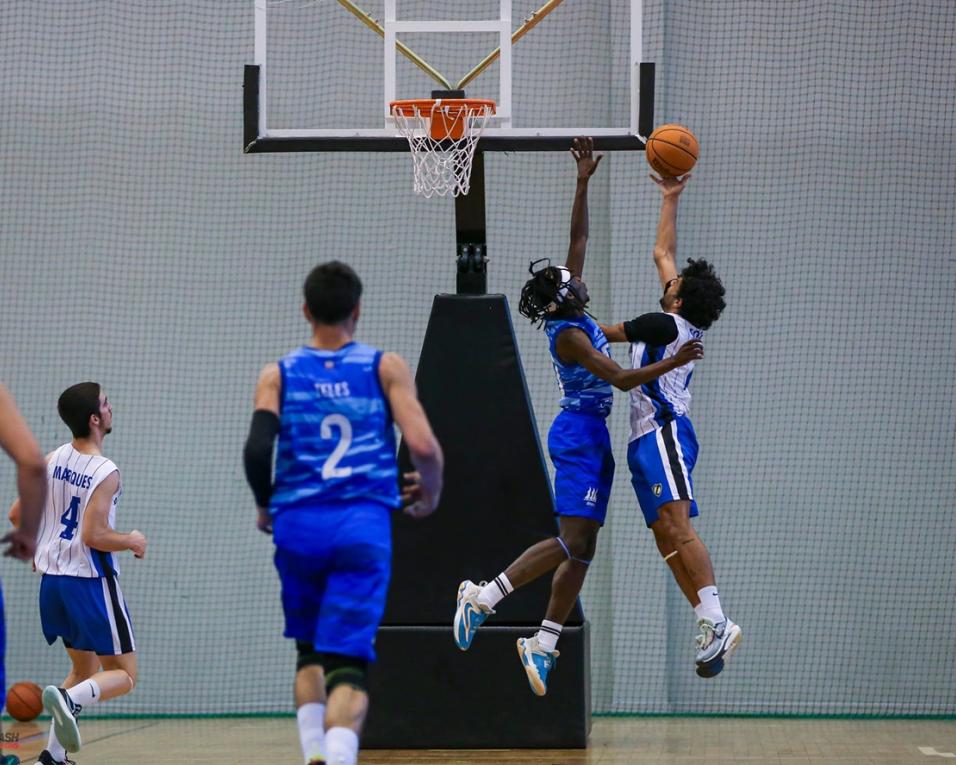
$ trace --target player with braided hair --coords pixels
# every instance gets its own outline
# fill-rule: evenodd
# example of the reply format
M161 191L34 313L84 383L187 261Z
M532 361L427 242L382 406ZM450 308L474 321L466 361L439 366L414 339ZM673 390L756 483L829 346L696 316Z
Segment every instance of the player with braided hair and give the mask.
M535 636L517 640L519 656L534 694L541 696L547 692L547 679L557 657L556 642L581 589L595 551L598 532L605 520L614 467L610 438L605 421L612 407L612 386L627 391L703 356L701 346L696 340L686 343L674 356L643 368L625 370L613 361L603 330L585 310L590 298L582 276L588 236L587 185L602 156L594 156L591 138L574 139L572 151L577 167L577 183L572 211L570 245L566 265L535 268L541 261L531 263L531 275L521 292L519 313L544 327L562 395L559 413L551 427L548 440L549 452L556 470L554 491L560 534L531 546L489 583L463 582L459 585L453 635L460 650L468 650L478 627L493 613L495 605L509 593L554 569L551 594L544 620Z

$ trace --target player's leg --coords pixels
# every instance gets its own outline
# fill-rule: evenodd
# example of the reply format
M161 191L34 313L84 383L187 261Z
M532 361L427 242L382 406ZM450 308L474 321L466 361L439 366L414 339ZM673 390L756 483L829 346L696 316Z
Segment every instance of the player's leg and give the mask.
M281 581L281 597L285 620L285 636L296 640L297 659L294 683L294 698L299 736L305 764L325 762L325 729L326 691L321 657L315 651L313 639L321 601L325 591L327 551L318 549L312 551L293 549L278 545L285 542L287 530L291 539L295 530L280 529L274 561ZM323 533L312 531L306 534L304 529L298 529L304 539L323 540ZM277 521L273 532L279 524L289 525L283 521Z
M315 629L314 648L321 655L327 694L325 748L328 765L356 765L360 738L368 708L367 664L375 660L374 641L384 612L391 569L391 515L389 510L375 503L352 506L336 530L330 567Z
M100 661L94 652L77 650L67 646L66 650L71 662L71 668L61 687L65 689L70 688L91 677L100 669ZM38 762L44 765L52 765L66 761L66 750L56 735L54 721L51 721L46 750L40 754Z
M683 563L676 550L672 548L670 542L661 534L659 529L655 525L650 528L654 534L656 545L661 556L670 569L674 578L685 597L692 607L696 608L699 604L700 600L689 575Z
M565 459L556 463L562 466L563 482L556 481L556 504L560 514L558 539L567 558L555 570L546 615L534 637L517 640L519 656L533 692L537 695L546 694L548 677L559 654L556 646L564 625L579 595L596 550L598 533L605 520L615 468L609 433L603 420L588 417L585 424L578 423L579 446L564 453Z
M557 514L576 513L585 497L592 496L594 505L601 501L595 493L602 474L609 469L612 480L614 465L606 426L602 418L563 412L555 420L549 432L548 442L549 452L555 468L555 493ZM489 581L476 584L468 579L459 584L453 630L456 645L463 651L469 648L478 627L491 615L499 602L512 592L559 566L569 558L567 541L559 535L539 542L527 549L503 571Z
M104 669L65 687L47 686L42 696L45 709L52 717L55 736L68 752L78 752L82 746L76 716L82 708L129 692L135 683L135 639L127 605L118 581L112 576L97 578L67 577L45 577L41 585L41 616L46 639L60 635L75 661L71 676L88 674L93 667L93 660L86 654L95 654Z
M740 643L741 630L724 615L719 599L712 562L707 548L693 527L690 519L699 513L693 494L692 473L698 450L696 437L688 419L678 418L633 442L629 448L629 462L632 472L632 479L647 525L652 529L659 550L670 567L680 588L694 608L698 619L698 675L711 678L722 670L724 659L729 657Z
M312 642L296 641L298 655L294 685L294 700L301 747L306 765L317 765L325 762L325 728L326 694L325 680L321 656L317 654Z

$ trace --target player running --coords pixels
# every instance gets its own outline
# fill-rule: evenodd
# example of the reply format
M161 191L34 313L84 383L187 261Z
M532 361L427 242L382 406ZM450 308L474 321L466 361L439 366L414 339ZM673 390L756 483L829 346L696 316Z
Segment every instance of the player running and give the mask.
M587 187L602 157L593 155L593 141L587 137L574 140L572 154L577 166L577 182L573 205L568 257L564 267L549 266L533 272L522 291L519 312L534 322L543 322L562 398L560 411L549 431L548 448L555 470L554 492L560 535L530 547L504 571L487 584L465 580L459 585L453 629L455 642L461 650L468 650L479 626L493 613L498 602L515 590L554 568L550 600L540 629L534 636L517 640L518 653L533 692L540 697L546 693L548 676L559 654L555 647L565 622L577 598L595 552L598 532L605 520L615 465L606 420L612 405L612 386L627 391L703 356L701 345L692 339L670 357L643 368L625 370L611 359L610 348L601 327L587 314L588 292L582 276L588 237Z
M442 486L443 455L417 397L410 370L402 357L354 342L362 285L354 270L341 262L329 262L315 268L306 279L304 312L312 327L311 342L263 369L256 389L253 419L245 450L246 474L257 503L259 530L273 534L285 616L285 636L295 640L298 654L294 690L300 740L306 765L355 765L360 734L368 707L366 672L368 663L375 660L374 641L384 610L391 565L391 513L404 502L406 514L422 519L436 509ZM417 473L404 476L411 481L400 498L393 419L401 430ZM274 483L272 470L273 446L278 436Z
M698 621L696 672L701 677L715 677L738 646L742 636L741 628L724 615L719 599L711 560L707 549L689 520L699 512L693 489L692 472L698 457L698 442L688 414L691 399L690 384L694 364L690 364L633 389L630 394L631 433L627 459L632 476L632 484L648 527L652 530L658 548L685 597L694 608ZM672 356L687 340L699 340L718 318L725 306L723 285L707 260L693 260L678 274L676 266L676 223L679 198L691 176L680 178L652 178L662 191L662 203L653 256L664 292L660 302L662 312L646 314L604 330L610 342L630 342L632 369L648 368Z
M115 463L102 455L103 440L112 430L112 407L98 383L86 382L71 386L58 397L58 412L73 434L73 440L48 454L46 469L48 490L34 558L35 569L41 573L40 608L42 630L49 645L61 637L72 665L62 687L48 686L42 694L44 708L53 717L47 747L39 756L40 765L65 765L68 752L78 752L82 745L76 718L81 709L131 692L137 680L136 645L128 609L118 580L119 568L113 553L129 550L139 559L145 556L147 543L141 531L121 533L114 530L116 510L122 491L121 475ZM21 521L21 499L16 501L9 515L16 526Z

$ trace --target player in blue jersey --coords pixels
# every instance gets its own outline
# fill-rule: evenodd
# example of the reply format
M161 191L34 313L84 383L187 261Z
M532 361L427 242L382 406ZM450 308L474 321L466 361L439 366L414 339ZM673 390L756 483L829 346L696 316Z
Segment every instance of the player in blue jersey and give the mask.
M698 441L688 416L693 363L631 391L631 434L627 456L634 488L647 525L652 530L658 548L680 588L695 611L698 625L696 671L700 677L716 677L741 641L741 628L724 615L718 595L712 563L707 549L689 520L699 513L693 489L692 472L698 456ZM700 340L725 307L724 288L709 262L694 259L678 274L676 264L676 223L679 197L690 176L682 178L652 178L662 190L662 203L653 257L664 292L660 302L662 310L604 329L610 342L630 342L631 363L634 369L668 358L687 339Z
M574 140L572 151L577 167L577 182L573 205L569 249L566 266L535 269L522 291L519 311L533 322L543 322L562 398L559 413L549 431L548 448L555 470L554 491L560 534L531 547L489 583L464 581L459 585L453 629L455 642L461 650L468 650L477 629L511 591L556 568L545 618L535 636L518 639L518 653L534 694L545 695L548 675L558 654L556 643L580 591L595 551L598 532L605 520L614 469L610 439L605 421L612 406L612 386L627 391L702 356L701 344L691 340L672 357L641 369L625 370L612 360L608 343L598 324L587 314L588 292L582 277L588 237L587 186L602 157L593 155L593 140L586 138Z
M8 547L4 555L24 561L32 560L35 550L37 533L46 495L46 463L42 452L24 420L20 414L12 397L4 386L0 384L0 446L15 463L17 484L20 500L19 518L15 529L4 536L0 542ZM0 591L0 692L6 693L4 662L5 636L2 591Z
M245 449L246 474L256 500L259 529L273 535L285 617L285 636L295 640L298 654L294 686L300 740L306 765L355 765L358 741L368 706L366 668L375 659L374 640L384 609L391 567L391 513L399 507L414 518L426 517L437 508L442 485L443 454L417 397L409 367L400 356L354 342L362 285L354 270L341 262L329 262L316 267L306 279L304 312L312 327L312 341L264 368L258 381L252 425ZM404 476L407 482L400 495L394 424L400 428L416 472ZM272 467L273 446L277 438L275 474Z

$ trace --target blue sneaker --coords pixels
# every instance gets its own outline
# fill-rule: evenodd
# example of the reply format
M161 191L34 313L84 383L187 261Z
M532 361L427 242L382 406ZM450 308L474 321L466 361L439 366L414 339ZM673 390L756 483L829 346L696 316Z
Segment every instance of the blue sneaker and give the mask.
M74 703L64 689L52 685L45 688L41 696L44 709L51 715L54 730L58 740L68 752L79 752L82 744L76 718L82 707Z
M538 696L544 696L547 691L547 680L549 672L553 669L560 652L556 650L549 652L545 651L539 647L537 637L533 636L529 638L518 638L517 643L518 655L526 672L532 691Z
M477 597L484 583L475 584L469 580L464 580L459 587L457 597L457 603L453 626L454 639L457 646L460 650L465 651L469 649L477 629L495 611L482 605L478 602Z
M697 674L702 677L714 677L723 670L725 661L730 658L741 642L742 634L741 628L728 619L716 624L709 619L703 618L698 621L699 634L696 639L698 649L696 657Z

